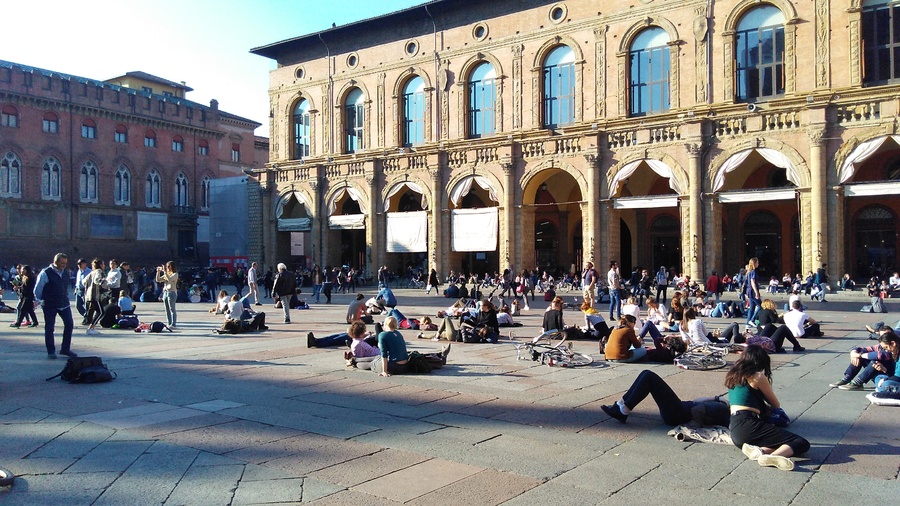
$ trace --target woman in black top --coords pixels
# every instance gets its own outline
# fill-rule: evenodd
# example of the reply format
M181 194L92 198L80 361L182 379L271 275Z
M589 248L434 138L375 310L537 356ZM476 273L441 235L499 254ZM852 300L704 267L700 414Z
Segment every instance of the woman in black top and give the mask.
M542 326L544 332L552 330L556 330L563 331L565 328L562 313L562 307L563 301L561 297L555 297L551 302L550 308L544 314Z
M475 325L476 331L481 333L481 336L484 341L492 343L497 342L499 335L499 325L497 317L497 312L490 300L484 299L479 310L475 320Z
M801 352L806 350L793 335L789 328L783 324L783 319L778 316L776 312L777 307L771 299L762 300L761 309L757 314L758 326L760 330L759 335L772 339L777 353L784 353L785 351L783 347L784 341L787 340L792 343L794 352Z
M21 279L22 283L18 290L19 298L19 303L17 307L17 316L15 322L9 326L19 328L23 320L27 316L30 322L30 327L37 327L38 323L34 309L35 296L34 291L37 277L34 273L31 265L24 265L21 269Z

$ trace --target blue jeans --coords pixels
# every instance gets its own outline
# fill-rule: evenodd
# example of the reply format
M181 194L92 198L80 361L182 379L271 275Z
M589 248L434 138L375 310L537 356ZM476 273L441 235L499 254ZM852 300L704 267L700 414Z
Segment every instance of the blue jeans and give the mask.
M313 287L313 295L315 298L316 303L320 303L320 295L322 291L323 287L323 284L314 284Z
M626 359L618 360L607 360L613 362L617 362L630 363L637 362L644 358L647 353L647 349L641 346L633 349L633 353L631 357Z
M896 376L889 376L884 374L880 374L875 378L874 382L876 386L876 391L894 393L900 393L900 382Z
M55 353L55 343L54 334L56 318L58 314L62 320L64 326L63 339L59 350L64 353L69 352L70 348L74 325L72 313L70 307L58 308L49 307L45 305L43 308L44 322L45 343L48 354Z
M653 339L658 338L662 337L662 336L658 329L652 322L648 320L644 324L638 335L642 339L649 333Z
M177 315L176 308L177 292L173 291L163 291L163 298L165 305L168 326L173 326L177 324Z
M348 344L350 340L349 334L345 332L342 332L315 339L316 347L322 348L323 347L329 347L344 346Z
M617 315L616 319L617 318L621 317L621 292L617 289L610 289L610 300L609 319L613 321L613 317L614 309Z
M747 314L747 325L755 326L756 315L761 307L761 299L749 297L749 301L750 303Z
M874 378L881 373L873 367L875 362L864 358L859 358L858 361L859 365L854 365L851 363L845 371L844 375L844 379L862 384L874 379Z
M84 297L84 294L82 290L75 291L76 307L79 314L84 317L86 314L87 310Z

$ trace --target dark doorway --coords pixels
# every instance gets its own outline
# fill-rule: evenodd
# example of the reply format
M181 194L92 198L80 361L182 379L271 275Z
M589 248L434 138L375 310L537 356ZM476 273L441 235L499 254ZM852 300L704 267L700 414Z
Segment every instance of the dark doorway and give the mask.
M660 266L665 266L667 270L673 268L680 273L681 269L681 238L679 233L680 227L676 218L669 215L661 215L654 219L650 227L651 249L651 261L650 272L657 271Z
M760 284L767 284L771 275L781 279L782 266L781 251L781 223L777 216L767 211L757 211L749 214L744 223L745 258L749 259L755 257L759 259L758 277Z
M624 277L631 273L633 265L632 258L632 234L626 222L620 219L620 253L621 257L619 260L620 272Z
M860 279L867 279L873 276L884 278L890 276L896 269L896 245L897 241L896 218L891 210L879 205L872 205L864 208L858 213L854 222L856 232L854 249L855 259L855 276Z
M195 238L196 232L192 230L178 230L178 254L181 259L195 258Z

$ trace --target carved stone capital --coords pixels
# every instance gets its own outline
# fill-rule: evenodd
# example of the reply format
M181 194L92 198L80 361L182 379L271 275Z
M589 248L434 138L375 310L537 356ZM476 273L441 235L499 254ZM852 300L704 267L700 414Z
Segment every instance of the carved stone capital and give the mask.
M811 127L807 130L807 134L809 139L810 145L818 147L824 146L825 142L826 129L822 127Z
M702 145L699 143L685 143L684 145L687 152L690 156L695 157L700 156L702 152Z

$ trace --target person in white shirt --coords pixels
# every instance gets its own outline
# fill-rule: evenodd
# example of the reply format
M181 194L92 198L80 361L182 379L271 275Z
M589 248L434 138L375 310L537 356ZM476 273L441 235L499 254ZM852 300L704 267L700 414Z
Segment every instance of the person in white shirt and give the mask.
M84 279L91 271L87 261L80 257L77 262L77 271L75 291L76 301L76 308L79 314L83 317L87 314L86 302L85 302L83 285Z
M630 314L634 316L636 320L636 328L643 326L643 323L640 316L641 309L637 304L637 300L633 297L629 297L623 305L622 308L622 315Z
M813 319L803 312L801 303L798 299L797 301L792 302L792 309L783 315L785 325L790 329L793 336L797 338L804 337L821 337L823 334L817 321Z
M106 277L107 285L110 290L110 299L118 299L121 288L122 273L118 266L118 262L115 258L109 261L110 268Z
M678 327L683 339L691 345L700 345L712 343L724 343L733 342L735 338L740 335L738 323L733 323L718 335L708 332L704 322L698 318L696 311L692 308L688 308L684 310L682 324ZM687 328L687 332L683 329Z
M609 315L609 320L617 320L621 318L622 314L622 305L620 289L622 288L621 283L621 279L617 262L612 261L607 276L607 285L609 289L610 298ZM617 316L613 317L615 312Z
M889 279L889 284L891 289L894 290L900 290L900 273L896 272L894 272L892 276Z
M259 267L257 262L253 262L249 270L247 279L248 285L250 291L249 293L253 295L254 301L256 306L260 306L263 305L259 302L258 287L258 283Z

